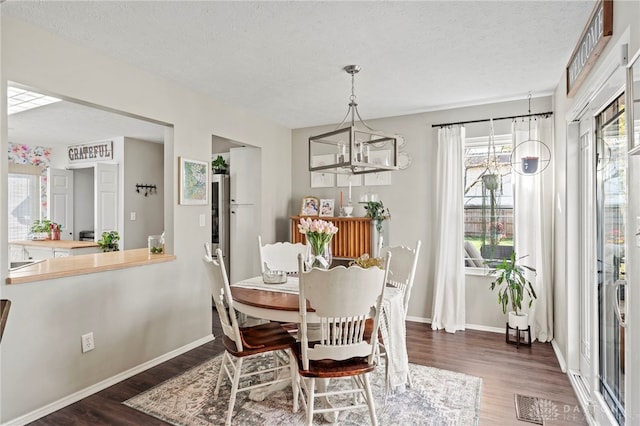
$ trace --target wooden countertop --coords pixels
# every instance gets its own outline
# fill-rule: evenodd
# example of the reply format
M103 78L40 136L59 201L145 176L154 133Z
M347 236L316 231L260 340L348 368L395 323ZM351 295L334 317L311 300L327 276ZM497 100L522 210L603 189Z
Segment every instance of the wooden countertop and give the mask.
M104 253L90 254L50 259L10 272L6 280L7 284L14 284L38 281L64 277L94 273L171 261L176 259L176 255L156 254L150 254L147 248Z
M20 245L24 246L37 247L59 249L76 249L83 248L98 247L98 243L91 241L84 241L62 240L20 240L16 241L9 241L9 245Z

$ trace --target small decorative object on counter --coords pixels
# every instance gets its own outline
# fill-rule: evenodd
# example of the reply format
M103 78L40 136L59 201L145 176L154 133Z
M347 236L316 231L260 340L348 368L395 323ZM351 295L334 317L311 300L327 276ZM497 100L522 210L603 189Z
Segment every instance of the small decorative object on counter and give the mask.
M98 246L100 247L103 252L108 252L119 251L119 247L117 242L120 239L118 231L109 231L107 232L102 232L101 239L97 241Z
M161 235L152 235L148 237L148 245L149 253L152 254L162 254L164 253L164 249L163 238Z
M316 267L324 269L328 269L332 263L331 242L333 236L338 232L338 228L332 222L316 219L314 220L310 219L300 218L300 222L298 225L298 231L306 236L307 244L309 251L307 258L306 264L309 269Z

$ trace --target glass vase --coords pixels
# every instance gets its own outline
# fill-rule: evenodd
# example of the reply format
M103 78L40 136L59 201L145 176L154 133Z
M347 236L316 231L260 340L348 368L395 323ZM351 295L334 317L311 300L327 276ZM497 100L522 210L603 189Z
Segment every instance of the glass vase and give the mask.
M329 269L332 262L331 242L319 243L315 243L307 240L308 252L306 263L308 269L315 268L325 269Z

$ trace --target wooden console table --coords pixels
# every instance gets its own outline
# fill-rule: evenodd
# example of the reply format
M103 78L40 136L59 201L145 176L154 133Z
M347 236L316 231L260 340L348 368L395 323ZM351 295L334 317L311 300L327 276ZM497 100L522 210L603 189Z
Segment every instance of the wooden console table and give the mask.
M320 219L332 222L337 226L339 230L334 236L331 243L332 254L334 258L343 259L354 259L365 253L372 254L371 225L371 218L365 217L318 217L314 216L306 218L316 219ZM291 243L306 243L304 235L299 232L297 228L300 217L307 217L305 216L290 216L291 228Z

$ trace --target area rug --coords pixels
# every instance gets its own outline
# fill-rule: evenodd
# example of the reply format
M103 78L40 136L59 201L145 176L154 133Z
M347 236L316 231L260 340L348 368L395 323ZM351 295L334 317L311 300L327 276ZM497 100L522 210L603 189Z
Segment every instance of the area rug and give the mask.
M410 371L413 387L391 393L384 399L384 367L377 368L371 376L371 381L379 425L477 425L479 421L481 386L482 380L477 377L410 363ZM213 395L222 356L218 356L124 402L128 406L177 426L196 426L221 425L225 423L231 385L228 380L221 387L218 399L213 401ZM234 408L232 425L301 425L305 423L305 414L301 404L298 413L292 413L292 391L290 386L283 390L274 392L260 402L249 400L247 391L239 393ZM341 412L337 425L361 425L370 423L368 411ZM252 364L259 368L263 367L271 358L257 359ZM320 414L314 417L314 424L326 423ZM343 383L341 379L332 381L332 386L338 386Z

